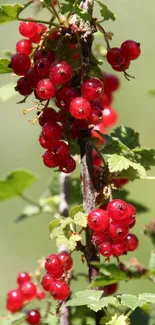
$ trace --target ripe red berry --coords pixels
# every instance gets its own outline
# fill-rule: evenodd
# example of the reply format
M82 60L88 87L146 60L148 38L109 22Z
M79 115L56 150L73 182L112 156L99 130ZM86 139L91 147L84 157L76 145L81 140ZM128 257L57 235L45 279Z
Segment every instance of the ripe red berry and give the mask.
M31 21L26 21L28 22L22 21L19 26L19 31L22 36L30 38L28 37L32 37L35 36L35 35L37 31L37 24L35 22ZM27 18L30 19L32 18Z
M76 167L76 163L74 159L70 156L65 156L61 162L59 162L59 167L61 171L68 174L68 173L72 173L75 169Z
M59 143L54 147L53 148L52 152L56 154L58 156L59 160L64 159L62 158L67 156L68 158L69 152L69 148L68 144L63 141L59 141Z
M88 121L89 119L90 124L96 125L101 123L103 118L102 112L100 108L97 106L92 106L90 113L87 117Z
M91 109L91 105L90 104L85 98L81 97L77 97L75 98L71 101L69 111L70 109L70 114L77 119L83 119L87 117L90 113Z
M120 49L121 48L115 48L117 47L113 48L112 48L108 50L107 55L107 59L108 63L114 67L117 67L124 63L125 59Z
M139 241L136 235L129 233L126 239L127 245L127 250L129 251L133 251L138 247L139 243Z
M45 58L48 59L52 64L55 60L55 53L51 50L47 50L42 49L35 51L34 56L34 64L37 60Z
M38 60L37 60L34 65L34 69L37 75L41 78L45 78L49 76L49 74L51 63L47 58L43 58Z
M112 245L112 249L114 257L115 256L120 256L124 254L127 250L127 244L125 240L120 241L122 242L115 243Z
M104 80L103 78L104 84L104 89L105 93L110 93L115 91L119 89L120 85L120 83L119 79L116 75L104 73Z
M50 99L50 98L54 97L56 91L55 87L52 82L48 79L44 79L40 80L36 86L36 93L38 96L40 98L44 100Z
M127 225L125 224L117 224L111 223L109 229L108 228L108 233L112 240L113 239L115 241L122 241L128 234L129 229Z
M42 78L39 78L39 77L36 73L34 69L35 68L30 68L27 72L26 76L29 86L33 89L35 89L37 84L40 80Z
M134 227L136 223L136 219L135 218L131 224L129 224L129 229L133 228Z
M96 231L93 233L92 240L93 244L98 247L103 243L108 241L108 236L104 231L100 232L102 231Z
M136 216L136 210L134 206L132 204L128 203L129 214L128 215L128 224L133 224L131 223L135 220Z
M30 310L27 314L26 320L28 324L33 325L38 325L40 323L41 317L40 312L37 310Z
M112 295L117 291L118 287L118 283L114 283L103 287L104 292L104 296L108 296Z
M112 66L112 67L115 71L120 72L124 71L128 69L131 63L130 60L125 59L124 63L119 66L116 67Z
M118 119L118 115L116 111L117 110L115 110L111 107L105 107L103 111L102 112L103 119L102 122L106 128L115 125Z
M56 95L56 105L60 108L68 109L70 104L72 100L78 96L78 93L77 89L70 86L65 85L63 86L57 90Z
M36 44L40 42L42 35L46 32L47 28L44 24L39 23L38 25L37 23L37 29L36 34L32 37L30 37L30 41Z
M56 254L52 254L48 256L46 260L45 267L46 271L50 274L56 276L57 276L57 274L61 272L63 273L62 270L61 262L59 258Z
M32 44L30 40L26 39L21 39L23 40L19 40L16 44L16 51L19 52L24 53L28 55L30 55L32 51Z
M100 98L99 101L100 106L103 108L108 106L111 105L113 98L111 93L108 93L104 92Z
M42 127L46 122L52 121L50 122L54 122L58 121L58 114L53 108L49 107L44 107L44 109L43 109L41 114L39 118L39 123Z
M23 283L28 282L32 279L31 278L30 275L26 272L22 272L18 274L17 278L17 282L20 287Z
M61 264L63 269L68 271L72 268L73 264L73 260L71 256L70 257L69 253L65 252L62 252L58 254L59 260L60 258Z
M110 202L109 203L107 207L107 211L109 215L109 216L114 222L118 222L125 221L128 216L129 211L128 206L128 204L124 201L119 199L115 199Z
M116 187L121 188L130 181L128 180L130 179L112 179L112 182Z
M133 60L137 59L140 55L141 54L140 43L138 43L132 40L128 40L124 42L123 42L121 46L121 51L124 57L128 60Z
M39 300L43 300L46 296L44 291L39 289L38 289L36 294L36 298Z
M45 291L49 291L50 285L53 281L55 281L54 275L53 277L51 274L46 273L42 278L41 284L43 288Z
M29 301L35 298L36 296L37 289L35 284L32 282L24 282L20 287L20 289L22 293L23 297L25 301Z
M33 91L29 84L29 83L26 77L23 77L19 78L17 82L17 86L16 88L19 93L24 96L29 96Z
M96 78L90 78L85 81L84 82L81 87L81 93L83 97L89 101L91 101L98 100L101 96L104 90L104 86L102 81L100 79Z
M101 209L95 209L91 211L88 216L88 224L90 228L96 231L103 231L108 229L110 221L110 219L106 211L105 211Z
M43 156L43 161L46 167L50 168L54 168L58 166L59 162L57 155L53 154L50 150L48 150L43 154L42 158Z
M101 124L95 125L95 126L91 132L93 138L94 137L99 139L98 144L101 145L103 144L105 140L104 141L104 137L103 137L95 131L98 131L103 134L103 135L107 133L106 129L105 128L103 123L99 123Z
M51 151L53 146L51 142L46 140L45 139L43 135L41 134L43 133L41 133L38 140L40 144L42 147Z
M112 255L112 244L109 242L104 242L104 244L103 242L99 248L99 252L102 256L109 257Z
M61 126L57 123L52 121L48 121L50 122L46 122L43 126L42 131L43 137L44 135L45 140L50 141L52 141L50 142L54 144L53 145L58 143L58 142L61 138L62 134L62 130Z
M6 305L6 309L11 312L13 313L19 311L23 306L23 297L21 291L18 289L14 290L12 290L8 292L7 296Z
M31 63L30 59L28 55L24 53L15 53L11 58L11 66L12 68L14 73L20 76L25 75L29 69L31 65Z
M56 61L51 65L50 72L50 78L54 84L65 84L71 80L72 76L72 67L65 61Z
M99 167L103 164L103 162L99 154L94 150L93 151L93 165Z
M68 284L64 281L60 280L56 280L56 281L51 283L50 288L50 293L53 298L57 300L65 300L69 297L70 293L70 289Z

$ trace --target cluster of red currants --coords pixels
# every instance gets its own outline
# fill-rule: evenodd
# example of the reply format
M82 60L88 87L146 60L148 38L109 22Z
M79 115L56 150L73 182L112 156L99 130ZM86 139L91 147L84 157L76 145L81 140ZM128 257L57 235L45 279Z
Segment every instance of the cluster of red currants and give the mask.
M138 246L139 241L136 235L129 233L129 229L133 228L136 222L136 211L133 205L122 200L118 199L114 199L106 205L101 206L99 209L95 209L90 212L88 216L88 225L94 232L92 236L92 241L95 246L99 248L99 253L103 256L108 258L113 255L113 256L117 257L122 255L129 251L134 251Z
M127 40L123 42L120 48L114 47L115 48L110 48L107 53L107 60L114 70L120 72L124 71L128 69L130 65L132 60L136 60L140 55L141 54L140 43L138 43L132 40Z
M50 292L51 295L54 299L59 300L65 300L69 297L70 293L70 288L67 282L69 281L69 277L71 269L72 269L73 263L72 257L66 252L62 252L58 254L52 254L47 257L45 265L45 268L47 272L43 277L41 283L44 290Z

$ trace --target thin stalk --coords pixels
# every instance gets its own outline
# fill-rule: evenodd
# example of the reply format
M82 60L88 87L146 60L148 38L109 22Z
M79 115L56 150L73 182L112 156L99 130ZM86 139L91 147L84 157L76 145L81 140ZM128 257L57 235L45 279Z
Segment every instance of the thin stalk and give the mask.
M27 197L22 193L19 194L19 195L22 200L29 204L36 206L40 209L41 212L42 208L38 203Z
M44 0L43 0L44 6L53 14L51 15L55 14L54 15L58 20L61 25L62 23L62 21L54 6L51 2L50 7L48 6Z

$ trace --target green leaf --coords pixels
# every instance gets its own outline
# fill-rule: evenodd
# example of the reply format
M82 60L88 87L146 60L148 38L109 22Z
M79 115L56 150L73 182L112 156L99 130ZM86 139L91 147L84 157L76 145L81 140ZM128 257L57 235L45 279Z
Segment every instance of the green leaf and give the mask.
M129 148L132 150L133 149L137 147L139 147L139 133L135 132L132 128L122 125L118 127L111 133L112 138L113 137L119 138L119 140L123 143Z
M80 7L76 2L73 6L73 11L84 21L90 21L91 19L90 15L85 11L81 8Z
M141 293L143 294L139 294L139 306L141 306L145 304L146 303L148 303L155 304L155 294L151 293Z
M18 15L23 8L25 7L18 3L15 4L4 4L0 6L0 24L6 23L12 21L16 20L18 19Z
M70 218L74 218L75 214L79 212L83 212L83 205L78 205L74 207L69 210L69 216Z
M52 233L54 229L58 228L60 224L60 220L58 219L54 220L49 223L49 232Z
M106 142L103 149L102 148L101 153L105 154L107 155L116 153L117 154L123 154L121 155L130 154L132 156L134 156L134 153L122 142L117 138L111 137L110 136L106 137L105 136L104 134L104 140L105 138ZM97 133L99 133L98 130ZM100 135L102 135L101 132Z
M107 306L112 305L116 307L117 307L118 304L119 306L118 299L116 297L110 296L112 297L105 297L96 302L92 302L88 304L88 307L92 310L96 312L98 312L98 311L103 309L105 307L109 307Z
M101 318L100 323L102 325L106 325L110 320L111 322L111 320L114 315L115 314L109 314L106 316Z
M23 169L24 170L20 169L19 170L15 170L10 173L6 178L5 180L1 180L0 183L0 201L6 200L14 197L19 195L29 187L37 180L36 176L27 170Z
M81 306L90 304L94 302L98 302L102 296L103 295L103 291L93 290L84 290L86 291L81 291L76 293L76 298L74 298L70 300L66 303L66 306L72 306L70 307L77 306Z
M68 1L68 3L62 3L61 8L61 13L64 14L69 13L67 12L73 13L73 12L79 16L79 17L85 21L90 21L91 18L89 14L81 8L80 9L79 3L80 5L80 0L75 0L77 1Z
M63 244L71 251L72 251L76 248L77 242L78 241L80 241L82 239L80 235L72 234L69 239L64 235L59 235L57 239L56 240L56 245L59 249Z
M15 87L15 83L14 82L10 82L12 83L9 83L0 87L0 100L3 102L5 102L10 99L17 95L17 94L14 88Z
M99 267L100 273L102 273L102 276L96 278L92 284L91 285L92 288L98 287L115 283L120 281L127 280L128 278L128 276L124 271L120 270L119 266L115 265L117 264L104 265L106 264L96 263L91 263L97 267Z
M6 58L0 58L0 74L7 73L8 73L12 72L12 70L9 66L10 62L10 60Z
M123 294L121 297L121 303L122 305L127 307L131 309L131 310L135 310L139 305L138 301L138 297L134 295L130 294Z
M16 222L22 221L27 218L30 217L38 215L41 211L40 207L36 205L27 205L24 209L22 213L21 212L20 216L17 217Z
M132 149L135 154L137 162L139 162L146 170L150 170L151 168L151 166L155 166L155 149L151 149L142 147L138 148Z
M75 214L74 219L74 223L82 227L86 227L87 225L87 214L86 214L82 212L79 212Z
M101 15L104 19L104 21L110 20L110 19L114 21L116 20L116 15L108 9L108 7L101 2L102 1L96 0L99 5L100 5L101 9L100 11Z
M61 228L63 229L67 226L74 222L72 218L68 217L67 218L63 218L60 220Z
M117 316L117 314L113 315L115 316L112 316L111 320L107 322L107 324L105 325L129 325L129 321L128 317L123 315Z

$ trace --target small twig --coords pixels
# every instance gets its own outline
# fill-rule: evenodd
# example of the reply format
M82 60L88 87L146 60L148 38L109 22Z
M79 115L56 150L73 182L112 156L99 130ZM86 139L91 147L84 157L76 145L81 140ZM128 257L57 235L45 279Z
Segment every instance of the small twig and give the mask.
M22 193L20 193L19 196L21 199L29 204L36 206L40 209L41 212L42 208L37 202L36 202L27 197Z
M125 79L126 78L129 82L131 78L134 79L135 79L135 77L129 74L125 71L121 70L124 72Z
M54 15L58 20L61 25L62 23L62 21L54 6L52 3L52 1L50 5L50 6L46 4L47 3L43 0L44 6L53 14L51 15L55 14Z
M110 48L110 44L109 41L106 36L106 32L104 28L97 22L96 21L96 26L97 26L99 30L104 36L105 41L107 45L107 50L111 49Z

